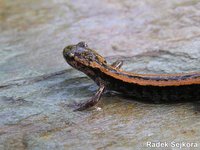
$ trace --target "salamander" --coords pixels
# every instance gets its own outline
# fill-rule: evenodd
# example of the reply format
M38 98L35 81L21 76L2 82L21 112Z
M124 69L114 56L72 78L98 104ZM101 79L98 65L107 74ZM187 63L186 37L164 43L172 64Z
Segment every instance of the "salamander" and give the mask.
M200 72L185 73L175 74L142 74L127 72L121 69L123 62L118 60L112 64L108 64L105 58L103 57L94 50L88 47L88 45L84 42L79 42L78 44L66 46L63 51L63 55L68 64L80 71L84 73L94 81L99 87L95 95L88 101L80 104L78 110L84 110L93 106L98 103L102 95L105 90L113 90L134 98L134 99L148 102L153 103L171 103L189 101L200 101Z

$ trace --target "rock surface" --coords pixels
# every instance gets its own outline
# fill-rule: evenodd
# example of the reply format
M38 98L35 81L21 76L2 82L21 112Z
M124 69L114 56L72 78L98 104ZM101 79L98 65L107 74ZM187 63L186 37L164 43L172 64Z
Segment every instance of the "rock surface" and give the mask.
M31 0L27 1L23 0L5 0L0 2L0 109L0 149L10 150L37 149L72 149L76 150L89 149L147 149L147 142L190 142L197 143L200 149L200 107L198 103L190 103L167 105L144 104L113 93L106 93L98 106L103 108L99 111L95 109L82 112L74 112L70 104L87 100L95 93L97 86L83 74L73 69L67 65L62 56L62 49L69 44L85 41L111 62L117 59L125 59L124 70L142 73L176 73L194 71L200 71L200 2L196 0L183 1L173 0L169 1L147 0L138 0L134 1L128 0L94 0L89 2L84 0L67 1L63 0L56 1L52 0L47 1Z

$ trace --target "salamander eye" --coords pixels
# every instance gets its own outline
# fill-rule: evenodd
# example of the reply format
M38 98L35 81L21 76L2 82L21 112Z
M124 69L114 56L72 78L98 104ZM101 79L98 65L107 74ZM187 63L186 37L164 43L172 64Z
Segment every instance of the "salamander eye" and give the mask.
M87 48L88 47L87 43L82 41L83 42L80 42L76 45L83 48Z

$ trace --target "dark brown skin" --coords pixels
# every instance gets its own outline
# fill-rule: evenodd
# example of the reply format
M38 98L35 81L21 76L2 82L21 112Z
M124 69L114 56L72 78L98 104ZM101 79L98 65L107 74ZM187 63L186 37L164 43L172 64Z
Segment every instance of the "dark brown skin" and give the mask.
M120 69L123 63L122 61L117 61L113 64L109 65L103 57L93 50L89 48L85 42L81 42L76 45L70 45L63 49L63 55L66 61L73 67L83 72L93 80L99 87L98 91L93 98L89 101L80 105L80 107L76 110L83 110L91 107L97 104L101 96L105 89L112 90L119 92L132 97L136 100L138 100L155 103L173 103L187 101L189 102L194 101L200 101L200 72L195 73L173 74L139 74L126 72Z

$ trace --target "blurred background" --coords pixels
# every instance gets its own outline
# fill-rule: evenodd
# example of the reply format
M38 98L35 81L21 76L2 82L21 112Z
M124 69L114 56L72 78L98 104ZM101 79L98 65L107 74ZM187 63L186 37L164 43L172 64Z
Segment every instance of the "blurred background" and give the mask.
M123 68L127 70L144 73L170 73L194 71L200 71L200 0L172 0L168 1L156 0L53 0L0 0L0 137L0 149L100 149L137 149L146 148L146 141L177 141L200 142L199 115L195 108L195 104L157 105L140 103L122 98L116 95L106 94L99 106L104 109L99 112L94 110L85 112L75 112L67 105L75 101L85 101L93 95L97 88L86 76L67 65L62 55L62 51L65 46L83 41L87 42L90 48L94 49L109 60L114 61L120 57L127 61Z

